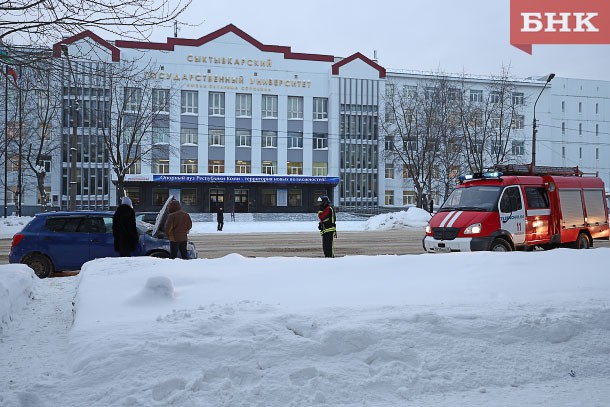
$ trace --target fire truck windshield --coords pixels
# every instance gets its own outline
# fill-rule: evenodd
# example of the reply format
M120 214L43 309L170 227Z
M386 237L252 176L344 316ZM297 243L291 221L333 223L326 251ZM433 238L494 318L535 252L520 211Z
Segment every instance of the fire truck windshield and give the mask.
M474 185L455 189L448 198L440 209L440 211L465 210L466 211L497 211L497 204L502 187L498 186L478 186Z

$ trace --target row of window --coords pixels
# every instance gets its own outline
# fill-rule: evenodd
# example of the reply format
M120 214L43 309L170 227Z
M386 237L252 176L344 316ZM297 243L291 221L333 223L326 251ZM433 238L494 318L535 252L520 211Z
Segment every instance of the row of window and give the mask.
M199 114L199 95L197 90L181 90L181 114ZM208 92L208 116L225 117L225 102L226 94L222 92ZM152 107L154 112L169 113L170 105L170 89L152 89ZM235 96L235 116L247 118L252 117L252 94L238 93ZM126 111L138 111L142 105L142 88L124 87L124 93L125 107ZM261 95L261 118L278 118L278 95ZM287 118L303 120L304 116L304 98L300 96L288 96L287 103ZM313 120L328 120L328 98L313 97Z
M578 102L578 113L583 113L583 102ZM566 103L567 102L563 101L561 103L561 109L562 113L565 113L566 109ZM600 103L595 103L595 114L599 114L600 109L599 104Z
M402 193L403 200L402 205L416 205L417 195L415 191L411 190L403 190ZM394 190L385 190L385 197L384 201L385 205L395 205L395 195ZM431 196L432 201L438 203L439 196L436 193Z
M483 90L470 89L468 94L470 102L484 102ZM416 86L404 85L402 89L403 96L409 98L416 98L418 90ZM524 105L524 93L520 92L512 92L511 99L513 105ZM447 96L451 100L457 100L461 98L462 92L457 88L449 88ZM434 98L439 91L439 88L429 87L423 89L425 98L428 99ZM502 100L502 93L498 91L491 91L489 94L489 101L492 103L500 103ZM395 84L391 84L386 84L386 96L393 97L396 90Z
M252 132L248 129L239 129L235 131L235 145L238 147L252 147ZM208 137L208 146L225 146L225 129L210 129ZM191 144L195 145L199 144L199 137L198 130L193 128L183 128L181 131L181 144ZM261 145L263 148L278 147L278 131L261 131ZM170 144L169 128L158 128L154 127L152 134L152 144ZM303 132L287 132L287 148L303 148ZM328 149L328 133L313 133L313 150Z
M585 130L583 130L583 125L584 124L580 123L578 125L578 135L583 135L583 132L588 132ZM566 133L566 123L562 121L561 128L562 135L565 135ZM599 124L595 124L595 136L599 136L600 132L600 128Z
M180 163L180 173L191 174L199 173L199 159L182 159ZM155 159L152 164L152 172L158 174L170 174L170 163L169 159ZM208 160L208 167L207 172L216 174L225 173L225 160ZM278 174L277 165L277 161L266 161L264 159L261 163L261 174L275 175ZM312 176L324 176L328 175L328 164L325 162L312 162ZM303 175L303 162L287 161L287 175ZM251 161L239 160L235 160L235 172L242 174L251 174ZM127 172L130 174L141 174L141 161L137 159Z

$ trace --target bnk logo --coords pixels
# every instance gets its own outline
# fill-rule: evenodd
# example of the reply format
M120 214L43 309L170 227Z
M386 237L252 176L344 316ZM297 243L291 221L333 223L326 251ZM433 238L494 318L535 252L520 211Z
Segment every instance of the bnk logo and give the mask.
M511 30L510 39L512 45L530 54L532 53L532 44L610 44L610 1L606 0L511 0L510 23Z

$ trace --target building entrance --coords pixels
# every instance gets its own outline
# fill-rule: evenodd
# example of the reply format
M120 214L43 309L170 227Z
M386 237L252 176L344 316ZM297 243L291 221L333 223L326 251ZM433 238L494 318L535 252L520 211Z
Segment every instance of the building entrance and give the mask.
M248 213L248 202L249 191L246 189L236 189L234 192L234 213Z
M224 211L225 210L224 205L224 200L225 190L223 189L210 189L210 212L215 213L217 212L219 207L222 207Z

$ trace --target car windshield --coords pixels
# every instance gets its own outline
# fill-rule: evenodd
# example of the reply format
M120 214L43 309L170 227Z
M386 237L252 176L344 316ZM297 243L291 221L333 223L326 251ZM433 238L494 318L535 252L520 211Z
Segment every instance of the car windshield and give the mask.
M440 211L462 210L471 211L493 211L497 210L497 204L501 190L501 186L485 186L480 185L476 186L469 186L455 189L448 198L440 209Z

